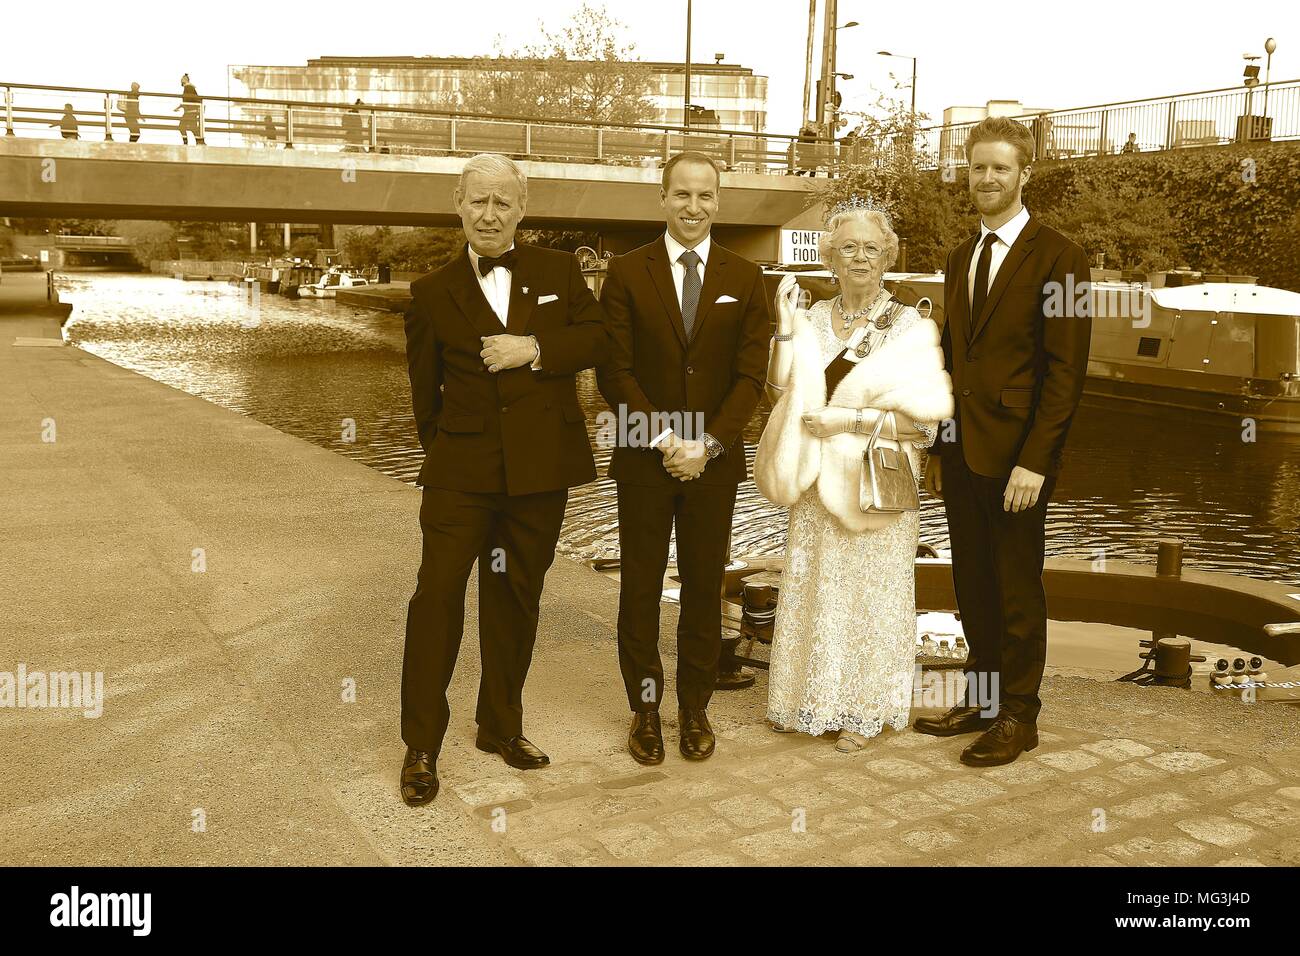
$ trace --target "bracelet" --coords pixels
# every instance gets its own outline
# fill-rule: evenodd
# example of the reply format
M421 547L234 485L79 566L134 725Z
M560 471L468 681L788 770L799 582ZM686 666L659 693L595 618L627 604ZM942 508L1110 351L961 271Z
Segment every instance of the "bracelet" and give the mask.
M771 337L778 342L787 342L792 341L794 337L794 333L793 332L786 334L776 333Z
M860 434L862 425L862 409L858 407L855 411L855 423L852 431L856 434Z

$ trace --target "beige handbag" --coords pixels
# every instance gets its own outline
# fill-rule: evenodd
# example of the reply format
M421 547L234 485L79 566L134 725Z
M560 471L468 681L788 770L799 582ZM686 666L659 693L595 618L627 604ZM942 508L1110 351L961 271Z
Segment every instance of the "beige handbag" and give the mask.
M867 443L864 455L859 500L860 510L865 513L891 514L920 510L917 483L912 471L910 460L900 442L897 450L879 445L882 426L887 416L893 419L893 411L880 415Z

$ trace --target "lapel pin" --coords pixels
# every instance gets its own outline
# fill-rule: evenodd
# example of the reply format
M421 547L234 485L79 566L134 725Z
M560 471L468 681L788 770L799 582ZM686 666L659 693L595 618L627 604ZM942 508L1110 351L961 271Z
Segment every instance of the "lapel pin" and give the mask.
M522 286L522 294L527 295L529 291L528 287L524 286L523 288Z

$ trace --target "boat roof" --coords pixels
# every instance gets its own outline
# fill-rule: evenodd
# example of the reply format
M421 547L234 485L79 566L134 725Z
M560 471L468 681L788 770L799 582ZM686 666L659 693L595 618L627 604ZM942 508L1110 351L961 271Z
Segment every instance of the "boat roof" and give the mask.
M1249 284L1226 283L1202 283L1177 287L1152 289L1149 294L1162 309L1178 311L1239 312L1267 315L1300 316L1300 293L1287 290Z

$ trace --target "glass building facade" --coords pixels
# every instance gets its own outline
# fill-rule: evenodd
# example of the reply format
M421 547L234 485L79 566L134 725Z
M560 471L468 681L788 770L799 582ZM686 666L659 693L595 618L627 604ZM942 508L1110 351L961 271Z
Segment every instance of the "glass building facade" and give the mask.
M456 111L466 107L461 96L467 80L481 75L484 59L437 57L323 57L309 60L305 66L239 65L230 67L231 95L302 102L351 102L358 98L370 106L404 106ZM765 131L767 77L754 74L751 68L723 63L691 63L692 124L758 132ZM657 125L683 126L685 110L685 69L682 63L638 62L649 74L649 99L655 111L647 122ZM529 61L492 59L493 72L536 70L536 64Z

